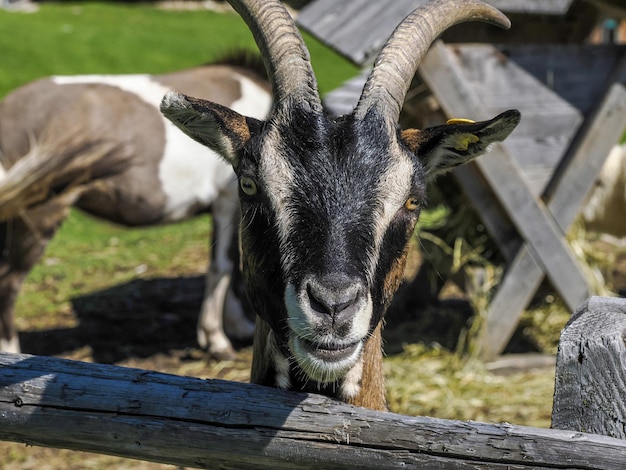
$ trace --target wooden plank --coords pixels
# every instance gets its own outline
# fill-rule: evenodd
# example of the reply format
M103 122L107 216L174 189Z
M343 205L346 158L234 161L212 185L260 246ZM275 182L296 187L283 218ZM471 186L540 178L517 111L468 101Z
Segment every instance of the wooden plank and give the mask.
M552 415L552 428L596 433L626 440L626 401L623 394L626 389L626 346L624 340L626 333L626 299L592 297L577 310L564 329L561 335L557 358L555 394Z
M503 208L498 202L474 163L469 164L457 167L453 171L453 173L470 199L474 208L480 215L482 221L490 234L494 239L506 261L511 262L522 245L522 241Z
M355 77L345 82L338 88L326 94L324 98L325 108L329 110L335 116L340 116L351 113L358 102L367 79L372 68L367 68L361 72Z
M564 235L542 202L533 198L506 148L502 145L496 145L490 153L477 160L476 164L506 210L519 232L529 243L533 256L543 267L550 280L572 311L588 296L589 288L576 259L572 254L564 239ZM471 89L467 85L458 66L454 62L445 46L438 42L427 55L420 68L420 73L427 83L448 115L473 116L480 120L489 118Z
M532 195L538 198L550 180L554 170L563 156L570 142L583 119L581 113L532 75L528 73L515 62L518 46L501 46L460 44L448 47L458 59L465 81L477 96L487 114L494 115L510 108L520 109L524 118L513 135L508 138L505 144L521 174ZM534 55L540 56L549 54L543 48L537 47ZM476 194L469 194L472 199L476 199Z
M552 213L556 215L557 222L563 231L567 230L579 212L582 205L592 188L603 165L611 149L620 139L626 128L626 89L625 84L615 83L610 88L595 116L588 120L588 124L581 131L572 145L571 157L565 159L562 166L558 169L546 191L545 197L549 200L549 207Z
M548 208L563 231L567 230L580 210L581 204L596 178L600 167L603 165L612 142L616 142L619 138L626 122L626 91L621 84L613 84L596 115L590 118L591 125L584 128L578 140L570 164L562 175L557 175L551 192L546 195ZM482 359L489 360L501 353L510 339L522 313L530 300L530 296L523 294L514 283L507 283L507 278L521 280L529 286L539 285L543 279L544 273L525 246L518 254L515 260L508 268L504 282L492 301L487 314L481 343Z
M324 43L359 65L363 65L372 61L375 55L396 27L405 17L427 0L396 0L389 2L366 0L317 0L310 3L300 11L297 21L300 26ZM566 15L574 0L487 0L503 12L515 14L519 20L516 24L520 27L525 27L528 19L522 20L524 15L555 17ZM515 30L506 34L498 29L482 25L463 25L450 30L453 38L457 31L466 31L462 41L480 41L495 42L494 37L505 40L509 37L514 37ZM552 26L544 21L543 29L550 30ZM551 36L564 38L559 31Z
M518 324L520 318L524 310L529 304L544 278L544 272L539 262L535 258L527 243L524 243L507 268L499 287L491 301L481 327L481 335L478 341L478 353L480 358L485 361L493 360L504 351Z
M488 3L505 12L512 12L532 14L559 15L564 15L569 9L573 1L574 0L487 0Z
M525 45L520 45L499 47L511 61L531 75L540 83L576 108L584 115L591 114L605 93L607 86L616 79L612 75L617 68L626 53L626 45L555 44L541 45Z
M378 412L355 407L317 395L289 392L250 384L182 377L114 366L83 363L55 358L0 353L0 413L2 420L0 439L34 444L92 451L189 467L260 469L369 469L404 468L497 469L558 468L585 469L617 469L626 460L626 441L575 432L486 423L462 422Z
M525 182L535 197L540 196L583 120L582 113L548 87L537 78L518 65L515 60L519 47L514 46L500 47L484 44L460 44L447 47L455 58L466 86L474 93L486 115L496 115L507 109L516 108L522 112L523 119L513 134L506 140L505 145L511 155ZM540 57L549 55L549 48L536 47L534 55Z
M519 169L524 180L527 184L532 195L537 198L541 197L552 178L555 170L561 161L574 134L568 137L555 135L553 138L531 137L511 136L505 144ZM534 119L522 109L523 120ZM578 126L578 122L569 128L574 131Z
M590 289L577 259L571 252L564 235L543 203L534 199L516 169L510 160L499 159L495 150L476 163L490 183L521 235L527 242L535 260L540 262L552 284L562 297L567 306L573 311L589 295Z
M297 19L298 24L321 41L356 63L362 65L371 61L397 26L405 17L426 0L396 0L392 2L385 2L366 0L318 0L311 3L301 11Z
M523 108L527 112L532 112L536 119L540 120L541 124L527 129L522 128L522 135L536 135L534 131L543 136L568 131L567 123L551 122L555 119L541 119L544 113L550 116L578 116L578 121L582 121L580 113L575 107L556 93L542 81L527 71L516 62L517 46L496 46L489 44L455 44L446 47L455 57L459 67L463 73L463 79L473 90L489 114L502 110L504 106ZM538 48L538 57L549 53L539 54L544 48ZM547 123L549 129L544 128Z

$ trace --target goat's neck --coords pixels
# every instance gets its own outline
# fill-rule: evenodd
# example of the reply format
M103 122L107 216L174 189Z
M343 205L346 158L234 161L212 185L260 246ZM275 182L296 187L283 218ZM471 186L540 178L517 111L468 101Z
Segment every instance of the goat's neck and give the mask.
M379 324L370 336L364 345L364 349L362 353L362 368L358 391L352 396L344 400L351 404L376 410L386 410L385 390L382 357L382 344L381 325ZM286 386L285 381L290 379L289 361L284 358L274 342L271 330L267 322L257 316L255 329L254 348L251 373L251 382L263 385L282 388L294 388ZM340 399L339 393L340 387L334 386L327 388L327 395Z
M251 370L251 383L254 383L267 386L277 387L276 378L276 370L272 356L273 345L270 336L272 333L268 323L257 315L256 318L253 345L253 354Z
M363 366L359 392L354 396L348 399L347 402L354 405L381 411L386 411L387 407L385 395L385 386L383 366L382 337L382 326L380 322L364 345L364 349L362 354Z

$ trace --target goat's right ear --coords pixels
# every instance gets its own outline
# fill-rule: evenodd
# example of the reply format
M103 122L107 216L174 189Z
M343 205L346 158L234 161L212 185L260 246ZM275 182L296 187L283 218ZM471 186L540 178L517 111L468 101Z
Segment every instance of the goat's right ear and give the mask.
M191 97L175 92L168 92L163 98L160 108L162 113L175 125L191 138L215 151L235 168L239 165L239 152L251 137L253 132L261 127L261 122L255 119L246 117L226 107L210 101Z
M488 121L477 122L461 119L453 119L446 125L432 127L421 131L413 129L404 130L401 134L402 142L413 152L421 158L425 166L428 180L432 180L439 175L455 167L466 163L485 153L493 142L501 142L512 132L519 123L521 118L520 112L516 110L508 110Z

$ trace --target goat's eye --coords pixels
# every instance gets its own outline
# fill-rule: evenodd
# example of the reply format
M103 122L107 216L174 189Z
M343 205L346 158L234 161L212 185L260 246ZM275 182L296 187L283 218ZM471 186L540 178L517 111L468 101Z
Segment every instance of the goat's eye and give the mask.
M405 201L404 208L410 211L414 211L418 209L419 207L419 202L417 198L413 197L410 197Z
M258 189L257 190L257 185L253 178L248 177L244 176L240 178L240 186L243 192L248 195L251 196L256 194Z

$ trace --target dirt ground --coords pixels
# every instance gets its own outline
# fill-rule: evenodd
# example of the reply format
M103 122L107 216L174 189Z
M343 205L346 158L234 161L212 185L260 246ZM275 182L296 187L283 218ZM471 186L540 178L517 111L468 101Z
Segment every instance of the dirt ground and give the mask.
M195 324L201 301L201 295L204 283L202 276L173 278L141 279L73 299L71 311L61 312L46 325L40 322L20 333L23 351L31 354L56 356L79 360L115 364L191 376L221 378L229 380L248 381L251 352L249 345L239 345L239 354L236 360L218 362L207 358L204 352L195 347ZM70 451L25 446L17 443L0 443L0 469L15 470L108 469L112 468L148 470L174 468L166 465ZM438 341L443 344L447 340L442 334L454 340L459 332L449 325L465 325L467 310L452 310L443 313L438 322L423 325L417 317L413 326L403 324L401 330L390 328L387 337L387 353L392 354L401 349L399 344L407 339L402 334L408 332L413 336L439 335ZM616 253L613 265L608 273L616 290L626 295L626 249L619 249ZM522 351L530 344L517 337L515 348ZM597 241L597 248L608 252L614 249L612 245ZM437 328L436 324L446 324L446 329Z

